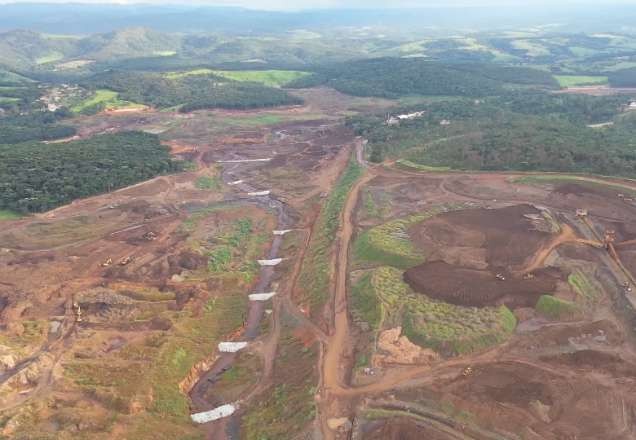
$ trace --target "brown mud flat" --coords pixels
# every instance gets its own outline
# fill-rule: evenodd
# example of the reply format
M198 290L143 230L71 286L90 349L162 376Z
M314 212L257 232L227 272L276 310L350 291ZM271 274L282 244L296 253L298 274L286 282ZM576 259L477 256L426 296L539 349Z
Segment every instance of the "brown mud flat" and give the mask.
M444 433L422 423L417 423L412 419L405 417L395 417L382 420L369 425L364 433L364 438L370 440L456 440L456 435Z
M523 204L494 209L468 209L444 213L416 225L408 231L417 246L423 249L436 249L430 254L429 261L405 271L404 280L415 290L436 299L458 305L479 307L505 304L509 307L533 307L541 295L554 292L559 281L566 276L557 268L540 268L527 277L514 273L514 269L522 266L548 244L555 235L546 231L550 226L542 216L541 211L530 205ZM497 279L499 274L506 279Z
M551 234L537 229L529 216L541 218L541 211L532 206L524 204L495 209L469 209L444 213L413 227L409 232L416 245L420 244L424 249L430 240L440 246L483 247L485 251L485 261L491 268L507 268L517 265L521 265L541 248L543 244L550 239Z
M451 265L441 261L433 261L417 266L406 271L403 279L417 292L423 293L432 298L457 305L477 307L491 306L504 304L510 308L523 307L534 307L539 297L544 294L552 292L556 289L558 281L563 279L564 275L556 268L539 269L533 273L533 278L527 279L510 275L503 281L496 278L497 274L487 270L478 270Z

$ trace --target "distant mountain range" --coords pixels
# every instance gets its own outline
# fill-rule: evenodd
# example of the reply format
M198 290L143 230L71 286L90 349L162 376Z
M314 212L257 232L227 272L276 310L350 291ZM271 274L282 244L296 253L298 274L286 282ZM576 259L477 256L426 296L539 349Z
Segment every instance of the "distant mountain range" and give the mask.
M460 8L456 7L436 7L413 9L336 9L315 11L285 12L260 11L235 8L194 5L138 5L60 4L14 4L0 5L0 31L21 28L56 34L83 34L104 33L127 27L146 27L166 32L209 32L246 35L286 32L295 29L308 29L313 30L338 27L359 27L364 26L385 27L389 30L405 32L452 32L462 29L471 30L513 28L551 24L555 30L564 29L571 31L636 31L636 8L632 5L608 5L600 1L598 6L587 5L576 7L571 4L561 6L555 1L556 6L550 7L509 6Z

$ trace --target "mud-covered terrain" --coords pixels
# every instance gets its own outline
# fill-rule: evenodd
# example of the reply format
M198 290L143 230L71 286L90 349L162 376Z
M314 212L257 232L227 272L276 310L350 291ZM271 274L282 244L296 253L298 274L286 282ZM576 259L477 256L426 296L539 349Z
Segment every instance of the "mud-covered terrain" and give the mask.
M365 142L343 125L348 113L387 105L384 101L352 99L326 89L299 92L308 102L302 107L241 112L203 111L185 115L151 110L76 118L80 136L137 128L159 133L176 158L191 162L186 171L73 203L46 213L2 222L0 233L0 402L2 435L8 438L173 439L178 438L323 439L632 439L636 437L636 380L634 271L636 267L636 186L625 180L547 175L417 172L388 162L373 166L366 162ZM227 404L233 412L210 422L205 418Z

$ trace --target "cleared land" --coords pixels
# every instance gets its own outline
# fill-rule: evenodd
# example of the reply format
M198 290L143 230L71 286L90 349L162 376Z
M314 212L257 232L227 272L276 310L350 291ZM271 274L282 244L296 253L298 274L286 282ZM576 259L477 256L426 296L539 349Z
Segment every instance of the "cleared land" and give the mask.
M594 177L568 178L405 169L388 163L372 168L363 161L362 144L342 123L342 117L357 108L382 107L387 101L350 99L327 89L299 92L307 102L302 108L247 111L156 112L83 116L74 121L82 138L105 132L139 129L160 133L175 157L189 162L186 172L155 179L30 217L3 220L0 255L2 323L2 409L7 418L2 434L13 438L38 438L52 435L94 438L226 438L237 431L242 438L297 438L321 430L323 438L545 438L632 438L636 434L629 418L636 407L635 356L630 330L634 315L620 262L629 272L636 269L631 241L636 239L632 181ZM241 402L238 415L200 427L192 425L189 414L229 402ZM217 342L246 340L249 334L256 338L233 359L217 353ZM248 294L267 289L278 293L270 302L250 309ZM599 242L607 228L616 231L616 260ZM264 276L255 261L274 254L284 260ZM282 223L290 232L276 241L272 231ZM576 219L576 209L588 209L587 221ZM77 323L74 302L81 304L82 321ZM270 190L268 198L247 195ZM266 158L270 161L217 163Z

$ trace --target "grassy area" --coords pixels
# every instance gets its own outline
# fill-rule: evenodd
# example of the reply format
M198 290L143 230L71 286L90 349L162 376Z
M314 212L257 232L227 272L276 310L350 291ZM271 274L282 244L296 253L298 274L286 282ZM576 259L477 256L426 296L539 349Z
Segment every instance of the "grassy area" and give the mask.
M313 422L315 415L315 408L314 397L316 392L315 385L318 379L316 365L318 356L316 344L308 346L293 335L293 329L289 324L285 324L282 330L278 351L274 366L274 381L273 388L262 396L260 400L250 407L242 419L241 438L247 440L273 440L297 438L298 434L304 431L309 423Z
M195 188L203 190L221 190L221 181L220 176L216 175L214 176L202 176L197 178L195 182Z
M57 61L58 61L64 58L64 54L60 53L62 52L57 52L53 51L46 55L38 58L35 60L36 64L42 64L51 63Z
M171 333L156 333L139 342L125 346L105 362L103 358L71 361L65 365L65 376L109 409L125 414L130 413L135 404L147 409L153 418L171 418L170 422L178 425L189 426L189 401L179 388L179 384L187 375L194 364L210 354L210 348L220 341L222 337L240 326L243 322L243 312L246 306L246 299L243 291L236 290L229 292L224 292L224 296L210 299L200 313L194 313L188 310L177 312L164 312L163 318L173 322ZM152 438L149 431L146 436L134 438Z
M403 219L397 219L370 229L364 232L356 239L353 249L356 264L377 263L402 268L407 268L420 264L425 260L425 256L415 249L408 236L407 229L411 226L427 219L439 213L439 211L432 211L428 213L413 215Z
M560 87L564 88L585 86L598 85L604 85L608 84L608 76L593 76L571 75L556 75L555 78L559 83Z
M380 327L384 311L372 284L372 273L369 272L364 274L356 283L352 285L350 298L353 315L359 320L367 323L373 329L377 331Z
M7 220L14 220L18 219L22 217L21 215L12 211L0 209L0 221Z
M12 97L8 97L0 96L0 104L9 104L18 102L21 100L18 98Z
M199 75L212 74L235 81L248 82L257 82L272 87L283 87L292 82L300 78L310 75L308 72L284 70L244 70L232 71L218 70L202 68L183 72L173 72L166 75L170 78L173 79L191 75Z
M314 230L300 275L300 284L303 288L298 302L309 308L312 317L317 317L321 313L322 307L328 297L329 283L331 272L330 262L333 245L340 222L340 217L348 194L358 178L362 175L362 169L353 156L345 171L324 204Z
M570 285L579 296L580 301L586 304L595 304L600 298L600 292L591 279L583 270L574 270L568 277L568 282Z
M396 161L396 165L400 168L411 170L433 172L447 172L452 169L449 167L437 167L418 164L406 159L400 159Z
M371 263L396 267L405 269L420 264L425 261L425 256L422 252L415 249L408 235L408 228L439 214L457 208L454 206L441 206L432 208L425 212L409 216L405 218L393 220L365 231L358 236L353 247L354 258L357 266L367 266Z
M191 236L188 242L189 247L194 251L208 258L207 268L193 272L187 277L192 280L199 279L205 279L210 276L227 280L238 280L242 283L250 283L258 271L257 259L261 255L263 246L269 240L269 235L265 230L265 220L257 221L244 217L210 231L203 236L195 235ZM193 233L197 228L200 222L208 216L223 208L216 206L210 208L194 214L182 224L181 231L187 233Z
M557 320L570 319L577 315L580 311L577 305L569 301L563 300L550 295L542 295L536 305L536 311L542 315L550 319Z
M118 98L119 94L114 91L103 89L98 89L89 97L72 107L71 110L76 113L83 113L97 110L99 111L106 109L142 108L143 105L121 100Z
M368 319L377 331L402 325L404 333L413 342L421 346L431 348L443 354L450 355L464 354L489 347L505 341L513 332L516 326L516 318L506 306L479 308L457 306L433 300L425 295L414 293L403 280L401 271L391 267L379 267L360 279L353 291L353 312Z

